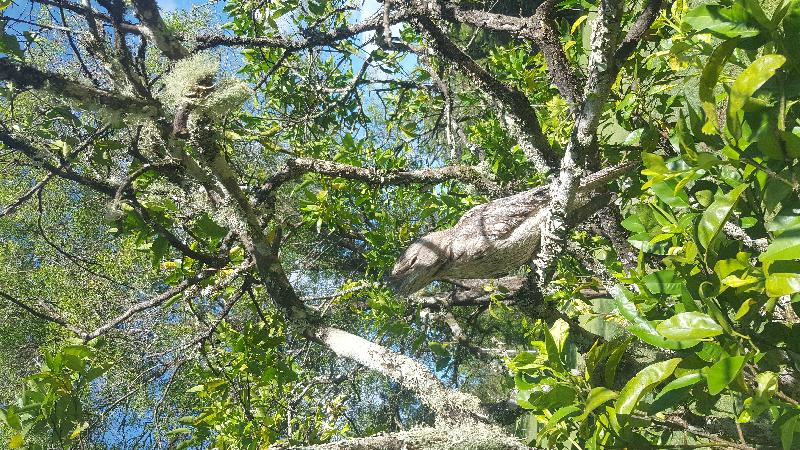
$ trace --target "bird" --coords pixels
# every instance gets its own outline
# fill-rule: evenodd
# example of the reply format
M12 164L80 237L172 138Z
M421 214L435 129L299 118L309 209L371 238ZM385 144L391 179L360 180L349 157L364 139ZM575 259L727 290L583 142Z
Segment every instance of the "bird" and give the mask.
M531 261L540 244L541 227L549 212L551 185L544 185L485 203L474 207L465 213L453 227L429 233L411 243L396 262L389 278L390 284L399 295L410 295L422 289L435 280L462 279L484 279L500 277ZM630 162L610 167L591 174L584 178L577 189L575 205L571 212L575 219L584 220L596 212L598 206L583 208L592 205L597 205L599 197L594 198L588 194L599 186L627 172L637 166L639 162Z

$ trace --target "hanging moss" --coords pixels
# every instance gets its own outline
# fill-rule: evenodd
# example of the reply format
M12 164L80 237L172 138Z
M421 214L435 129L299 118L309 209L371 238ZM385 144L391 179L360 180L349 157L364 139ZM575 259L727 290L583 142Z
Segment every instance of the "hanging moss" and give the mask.
M210 95L204 99L199 106L208 112L213 114L220 115L227 113L242 106L251 96L253 92L251 88L243 81L233 78L227 78L220 81Z
M165 86L164 95L164 100L169 104L173 106L179 104L186 96L192 96L200 82L204 80L213 79L220 69L220 64L216 57L209 53L200 53L176 62L169 74L164 79Z

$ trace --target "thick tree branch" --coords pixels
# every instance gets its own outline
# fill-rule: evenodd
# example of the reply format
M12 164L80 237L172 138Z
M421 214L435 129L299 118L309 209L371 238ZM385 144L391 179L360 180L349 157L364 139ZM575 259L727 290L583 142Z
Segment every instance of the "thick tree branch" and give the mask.
M97 328L93 331L82 336L87 341L104 334L130 318L139 312L159 306L171 298L184 292L190 287L195 285L217 273L217 269L207 269L194 276L183 281L179 284L168 289L162 293L144 301L136 303L114 318Z
M189 55L189 52L171 30L167 27L160 14L158 6L155 0L131 0L137 16L145 28L147 36L154 42L156 46L164 55L170 59L175 60L181 59Z
M739 226L727 221L723 226L723 230L727 236L733 240L740 241L743 245L749 249L762 253L766 251L769 244L768 240L764 238L754 239L747 234L746 231Z
M261 280L272 298L287 314L287 318L301 330L319 321L318 315L303 303L293 288L282 267L272 240L264 232L260 218L249 198L241 189L238 178L230 166L214 132L213 122L204 113L200 113L191 129L190 142L201 150L201 165L213 175L220 188L222 207L230 210L228 227L235 231L247 251L254 260Z
M480 425L462 425L453 427L417 428L390 434L382 434L370 437L353 439L323 444L307 446L294 446L288 445L276 446L274 450L396 450L427 449L470 449L493 450L529 450L533 448L523 444L516 439L508 435L498 428Z
M110 24L114 22L114 21L110 15L98 12L91 8L71 2L67 0L30 0L33 2L57 7L77 13L87 17L91 17L97 20ZM123 32L135 34L143 34L143 29L138 25L125 21L123 21L115 25Z
M311 173L360 181L375 186L399 186L415 184L436 184L450 180L456 180L473 185L485 193L496 194L503 192L503 189L472 166L450 166L413 170L381 170L374 168L358 167L342 163L318 159L306 158L295 158L287 161L286 167L268 180L259 191L258 197L260 201L267 195L283 184L307 173Z
M621 44L615 54L615 66L620 67L624 62L633 52L641 41L649 31L650 27L658 16L662 7L663 0L649 0L643 10L629 29Z
M578 76L567 58L552 16L554 6L559 2L555 0L546 0L537 9L535 14L532 18L534 25L531 29L532 37L539 48L546 62L549 76L552 82L558 89L562 97L567 101L573 114L577 114L583 97L583 82Z
M83 103L87 103L102 106L123 113L135 113L139 115L154 117L158 115L161 108L157 103L130 96L117 92L102 90L78 81L72 80L59 74L43 71L31 66L13 61L7 58L0 58L0 80L9 81L20 87L44 90L52 94L74 100Z
M55 174L62 178L74 181L91 189L112 197L116 191L116 187L105 181L93 179L77 173L62 165L56 165L49 161L46 151L41 150L3 131L0 131L0 142L9 148L21 153L51 173Z
M321 327L313 332L313 337L339 356L352 360L389 378L416 393L421 401L431 408L436 415L437 423L478 423L487 421L486 413L481 410L478 399L474 396L449 389L425 366L406 356L394 352L382 346L345 331L330 327Z
M295 39L283 37L257 37L214 35L199 36L197 40L199 44L196 50L200 50L219 46L237 46L281 48L291 52L323 46L331 45L341 40L348 39L365 32L382 30L384 23L383 14L377 14L364 21L336 28L326 32L311 29L303 31L304 39ZM391 10L389 20L392 24L406 20L414 16L412 11L398 8L397 10Z
M549 281L554 261L562 251L565 237L568 230L567 215L571 209L580 183L580 178L587 166L596 165L598 157L597 128L614 79L613 59L617 44L622 13L622 3L618 0L601 0L597 18L592 25L591 50L588 65L588 77L582 104L561 164L558 178L552 194L547 216L541 226L541 250L534 262L535 269L532 273L540 287L544 289Z
M421 16L416 19L420 29L430 37L430 44L435 52L461 69L486 92L494 97L506 107L513 117L526 141L519 143L540 172L547 172L556 165L557 158L542 131L537 114L526 95L502 82L478 64L446 36L444 32L429 17Z
M442 19L456 23L462 23L494 31L508 32L522 39L531 39L539 48L547 64L550 79L575 113L580 104L582 96L582 83L567 58L559 38L559 33L552 18L553 8L558 3L554 0L549 0L544 2L538 7L533 17L525 18L498 14L480 10L464 9L453 3L447 2L442 3L439 10Z

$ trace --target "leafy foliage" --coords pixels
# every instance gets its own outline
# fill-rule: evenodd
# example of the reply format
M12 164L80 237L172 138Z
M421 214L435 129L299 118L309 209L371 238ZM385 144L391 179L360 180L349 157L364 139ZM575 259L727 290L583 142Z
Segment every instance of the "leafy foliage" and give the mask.
M396 295L385 282L399 253L421 234L454 226L467 211L496 197L546 183L509 119L511 111L458 63L435 52L432 37L409 20L390 27L370 25L367 37L341 31L362 20L359 1L231 0L224 3L226 38L246 43L239 49L206 49L201 30L214 28L214 8L164 15L163 33L175 33L194 56L172 62L134 32L111 43L75 41L72 28L84 37L96 33L75 14L59 19L44 5L20 33L20 13L10 1L0 0L0 64L22 64L70 77L101 90L150 99L161 107L155 119L144 111L115 111L81 100L4 81L0 88L2 135L24 136L37 152L32 157L2 143L0 203L14 206L0 212L0 328L0 373L10 385L0 392L2 437L9 448L198 448L261 449L273 445L316 445L436 423L435 413L407 384L378 375L391 364L357 364L323 348L314 326L333 325L421 363L446 387L462 389L489 405L503 404L510 393L518 407L506 425L532 446L572 449L701 447L796 448L800 443L800 223L800 3L796 1L721 0L702 4L678 0L659 12L647 36L621 67L599 121L597 165L641 159L642 167L606 187L615 197L600 224L582 223L569 236L579 250L559 257L551 291L533 301L500 280L480 280L473 286L438 281L409 299ZM545 142L561 157L573 138L573 111L549 76L546 57L526 36L475 28L446 19L435 25L501 87L534 106ZM569 64L579 68L588 63L596 3L563 1L550 24ZM282 275L316 321L301 323L286 312L285 298L267 292ZM492 190L462 176L425 182L397 177L430 173L445 166L470 167ZM509 1L485 8L504 12L533 11L526 2ZM185 113L189 139L165 131ZM131 60L103 59L103 52L130 47ZM255 251L272 252L271 272L255 263ZM135 19L130 13L107 20L108 30ZM636 20L640 7L626 4L625 27ZM254 244L242 238L255 228L265 240ZM216 160L197 134L204 135L221 157ZM526 267L508 275L519 281L530 275ZM231 172L216 176L222 160ZM318 162L345 169L323 171Z

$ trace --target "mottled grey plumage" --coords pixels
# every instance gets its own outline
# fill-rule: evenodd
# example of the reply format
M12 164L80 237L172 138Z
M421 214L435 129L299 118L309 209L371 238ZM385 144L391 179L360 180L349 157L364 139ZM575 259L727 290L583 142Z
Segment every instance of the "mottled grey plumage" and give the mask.
M399 293L408 294L418 291L434 280L453 279L482 279L500 277L530 261L539 247L541 225L547 214L550 201L550 186L541 186L528 191L497 199L469 210L453 228L429 233L412 243L395 264L390 279ZM589 202L587 192L632 168L636 165L629 163L610 168L588 176L581 184L575 204L577 208Z

